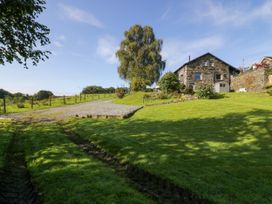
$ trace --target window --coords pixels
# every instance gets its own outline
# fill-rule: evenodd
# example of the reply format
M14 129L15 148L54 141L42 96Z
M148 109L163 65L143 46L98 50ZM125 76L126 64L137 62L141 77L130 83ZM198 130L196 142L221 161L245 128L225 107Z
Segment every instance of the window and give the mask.
M213 68L215 66L214 62L212 62L211 65Z
M227 78L227 74L222 75L224 76L224 79Z
M226 85L222 83L220 83L220 87L225 87Z
M215 76L216 80L221 80L221 74L216 74Z
M195 74L194 72L194 80L197 81L202 80L202 74L200 72L196 72Z

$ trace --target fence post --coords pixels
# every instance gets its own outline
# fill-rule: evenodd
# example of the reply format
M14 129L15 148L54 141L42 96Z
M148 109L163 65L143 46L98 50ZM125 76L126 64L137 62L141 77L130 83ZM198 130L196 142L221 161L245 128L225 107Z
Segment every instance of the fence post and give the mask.
M34 101L33 97L31 97L31 109L33 109Z
M63 99L64 106L66 103L66 99L64 94Z
M4 95L3 102L3 113L5 114L7 112L6 109L6 97Z

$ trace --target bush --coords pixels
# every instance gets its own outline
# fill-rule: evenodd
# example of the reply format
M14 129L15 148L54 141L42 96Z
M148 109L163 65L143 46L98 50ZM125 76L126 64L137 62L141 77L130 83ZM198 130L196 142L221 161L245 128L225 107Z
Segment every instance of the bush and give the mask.
M177 77L174 73L170 72L166 72L168 73L165 73L159 81L158 84L160 87L160 88L163 92L170 93L175 92L179 92L181 87L180 83Z
M272 95L272 89L270 90L268 90L267 92L271 97Z
M34 97L36 100L50 99L48 98L55 95L51 92L52 91L41 90L35 94Z
M197 89L196 92L197 97L200 98L210 99L215 97L215 95L214 88L212 84L208 84L202 83L204 84L200 84Z
M192 87L186 87L183 92L184 94L193 95L194 93L194 91Z
M17 107L20 108L25 108L24 103L17 103Z
M116 91L116 96L121 99L122 98L125 96L126 90L125 88L116 88L115 93Z
M168 94L164 92L161 92L157 94L157 98L160 99L168 99L169 97L169 95Z

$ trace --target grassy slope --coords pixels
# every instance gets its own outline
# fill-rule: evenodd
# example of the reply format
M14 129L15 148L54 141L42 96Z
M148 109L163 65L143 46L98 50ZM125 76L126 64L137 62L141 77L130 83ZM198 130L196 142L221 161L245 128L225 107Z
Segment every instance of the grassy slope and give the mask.
M206 100L190 101L182 103L151 107L147 107L136 113L133 118L126 120L77 120L70 123L70 127L84 137L90 139L122 159L127 160L142 167L149 171L162 177L166 177L179 185L190 189L202 196L220 203L272 203L272 161L271 157L272 151L272 97L262 94L252 94L248 93L238 94L226 94L227 98L215 100Z
M12 131L13 133L12 127L10 121L8 121L0 120L0 170L2 169L4 164L6 152L12 136Z
M43 196L44 202L47 203L117 203L150 203L150 201L145 198L140 194L136 192L127 185L123 179L115 175L114 171L100 162L88 156L84 153L75 145L68 140L60 131L56 125L52 124L45 124L41 125L34 125L30 126L24 130L24 141L27 163L35 182Z
M28 101L24 103L25 107L23 108L18 108L16 104L9 104L7 107L7 113L12 113L23 112L32 110L36 110L49 108L56 107L64 106L64 101L62 97L58 97L60 98L53 98L51 102L51 105L53 106L49 106L49 100L45 99L47 100L35 101L35 103L33 109L31 109L31 103L32 102ZM82 102L88 102L96 100L105 99L111 99L115 98L115 94L90 94L85 96L87 97L85 99L83 95L82 98ZM78 95L76 100L75 97L76 96L68 96L70 97L66 97L66 105L71 105L76 104L75 102L79 103L79 97ZM3 114L2 106L0 109L0 115ZM0 104L2 103L2 99L0 99Z
M127 95L122 99L116 99L114 102L118 104L135 105L140 105L140 106L148 104L156 104L172 100L173 99L163 99L149 100L143 101L143 96L146 94L150 94L146 92L135 92Z

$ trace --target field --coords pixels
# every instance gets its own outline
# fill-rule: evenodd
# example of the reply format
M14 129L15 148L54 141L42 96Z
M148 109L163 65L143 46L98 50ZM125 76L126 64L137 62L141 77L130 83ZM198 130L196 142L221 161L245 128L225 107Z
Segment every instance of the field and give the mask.
M128 163L184 189L188 189L196 195L212 202L225 204L230 203L257 203L268 204L272 203L272 158L272 97L262 93L227 93L222 99L206 100L195 100L178 103L154 106L146 106L129 119L71 119L61 123L22 124L16 127L16 136L23 145L26 162L34 183L41 195L44 203L91 203L150 203L155 202L150 197L136 188L127 177L115 171L113 167L93 156L88 155L83 151L81 146L69 139L64 131L74 133L79 137L93 143L106 152L114 156L122 163ZM7 147L15 127L9 121L2 121L0 125L0 174L5 162L4 152L8 151ZM139 105L143 93L130 94L123 99L117 99L116 103Z
M272 98L262 93L256 94L245 93L241 94L226 94L225 99L188 101L183 103L150 107L146 107L127 120L76 120L68 123L68 127L84 138L91 140L124 161L128 161L154 174L170 180L180 186L190 189L195 193L218 203L272 203L272 180L271 176L272 170L272 161L271 157L272 149Z
M23 103L17 102L17 103L12 101L13 100L7 100L6 112L9 113L15 113L28 111L33 110L44 109L54 107L58 107L66 105L70 105L97 100L104 99L113 99L115 98L115 94L83 94L81 95L71 96L53 97L50 99L38 100L34 100L33 103L33 109L31 105L33 101L29 100L25 100ZM3 114L3 99L0 99L0 115ZM18 107L18 103L24 105L22 107Z

